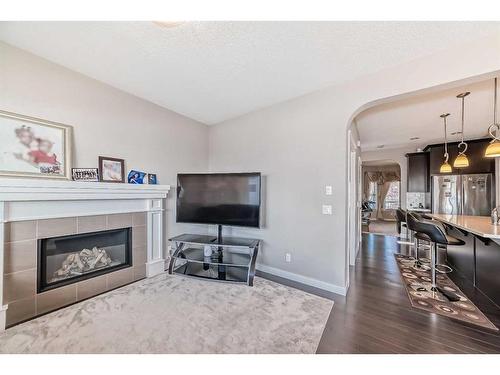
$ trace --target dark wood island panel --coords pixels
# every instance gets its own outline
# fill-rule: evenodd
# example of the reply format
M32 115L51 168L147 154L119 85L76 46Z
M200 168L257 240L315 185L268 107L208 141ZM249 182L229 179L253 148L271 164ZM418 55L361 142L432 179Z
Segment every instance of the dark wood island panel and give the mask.
M496 304L500 306L500 245L492 241L486 244L478 238L476 240L476 287L489 297Z

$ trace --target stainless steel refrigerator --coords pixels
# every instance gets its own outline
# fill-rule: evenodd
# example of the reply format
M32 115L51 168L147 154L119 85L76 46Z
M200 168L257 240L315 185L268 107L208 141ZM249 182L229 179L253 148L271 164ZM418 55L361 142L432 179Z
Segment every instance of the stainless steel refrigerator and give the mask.
M494 205L494 196L493 175L490 173L486 174L480 174L458 175L432 176L432 212L438 214L466 215L479 216L489 216Z

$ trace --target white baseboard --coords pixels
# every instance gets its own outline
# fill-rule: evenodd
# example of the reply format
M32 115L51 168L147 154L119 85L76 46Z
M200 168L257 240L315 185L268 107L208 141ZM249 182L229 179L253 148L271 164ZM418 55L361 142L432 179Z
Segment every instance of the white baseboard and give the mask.
M6 326L6 313L8 306L9 305L0 305L0 332L4 331Z
M347 288L336 285L312 278L276 268L260 264L257 264L256 269L263 272L276 276L317 288L330 292L338 294L345 296L347 293Z
M148 278L165 272L165 260L163 259L158 259L160 260L155 260L146 264L146 275Z

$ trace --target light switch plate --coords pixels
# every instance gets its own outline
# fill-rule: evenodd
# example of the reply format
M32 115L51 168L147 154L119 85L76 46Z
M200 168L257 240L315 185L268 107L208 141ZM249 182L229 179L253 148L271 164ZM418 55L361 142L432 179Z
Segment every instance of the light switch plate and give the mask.
M333 193L333 187L329 185L325 186L325 194L328 195L332 195Z
M323 205L322 208L322 213L325 215L332 215L332 206L330 205Z

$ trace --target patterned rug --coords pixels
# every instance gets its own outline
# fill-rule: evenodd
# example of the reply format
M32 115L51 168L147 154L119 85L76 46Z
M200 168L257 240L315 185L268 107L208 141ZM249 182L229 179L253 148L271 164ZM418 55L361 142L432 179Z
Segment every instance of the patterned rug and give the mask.
M239 284L221 283L163 274L152 278L143 280L62 309L8 329L0 335L0 353L228 353L315 353L333 305L332 301L289 287L257 277L253 287Z
M413 267L415 259L405 255L395 254L396 260L410 300L412 307L439 314L454 319L493 330L498 331L498 329L465 295L445 274L437 274L437 283L439 287L456 294L460 297L460 301L455 302L451 302L439 293L430 291L431 279L431 272ZM423 288L427 289L424 291L420 290Z

